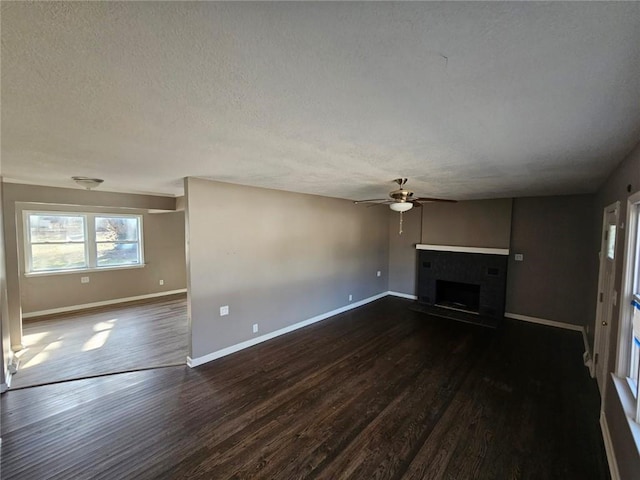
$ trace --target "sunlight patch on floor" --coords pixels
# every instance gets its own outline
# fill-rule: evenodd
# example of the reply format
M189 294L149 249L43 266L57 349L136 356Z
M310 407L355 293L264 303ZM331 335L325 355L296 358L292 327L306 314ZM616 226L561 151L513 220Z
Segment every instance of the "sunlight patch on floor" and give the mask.
M54 350L60 348L62 345L62 340L58 340L48 344L43 350L44 351Z
M38 343L46 337L49 333L50 332L43 332L39 333L35 333L24 335L23 334L23 339L22 344L26 347L32 346Z
M43 350L37 354L32 358L25 363L21 365L20 369L26 369L42 363L50 356L49 352Z
M106 330L110 330L118 320L115 318L104 322L100 322L96 323L93 327L93 331L98 332Z
M98 333L96 333L86 342L84 344L81 351L85 352L101 348L106 342L117 319L113 319L105 322L101 322L97 323L93 326L93 330Z
M37 351L37 345L30 348L28 347L24 349L20 352L20 358L26 359L20 368L25 369L37 365L43 362L50 356L49 352L61 348L63 343L61 340L57 340L50 343L45 346L37 353L31 358L29 358L30 353L36 353L34 352L30 352L31 349Z

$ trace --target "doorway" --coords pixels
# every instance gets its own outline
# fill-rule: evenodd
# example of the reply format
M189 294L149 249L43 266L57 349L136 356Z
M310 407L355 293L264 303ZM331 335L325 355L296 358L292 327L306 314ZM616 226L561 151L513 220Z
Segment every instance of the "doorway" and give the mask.
M617 294L614 283L618 232L618 225L620 202L617 202L604 208L603 217L600 254L600 263L598 283L598 291L594 346L594 367L596 380L599 388L602 400L604 400L607 381L610 337L610 327L613 309L617 302Z

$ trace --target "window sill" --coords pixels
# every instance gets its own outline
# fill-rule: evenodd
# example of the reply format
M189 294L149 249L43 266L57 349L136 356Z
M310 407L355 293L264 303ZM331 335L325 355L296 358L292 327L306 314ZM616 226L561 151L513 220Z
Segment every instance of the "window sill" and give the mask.
M92 268L80 269L66 270L52 271L32 272L24 273L24 277L39 277L60 275L77 274L83 274L107 271L124 270L137 269L144 268L147 264L139 264L137 265L129 265L106 267Z
M640 456L640 425L634 421L635 413L635 406L636 400L629 385L626 380L611 374L616 391L622 405L629 427L631 435L634 440L636 449Z

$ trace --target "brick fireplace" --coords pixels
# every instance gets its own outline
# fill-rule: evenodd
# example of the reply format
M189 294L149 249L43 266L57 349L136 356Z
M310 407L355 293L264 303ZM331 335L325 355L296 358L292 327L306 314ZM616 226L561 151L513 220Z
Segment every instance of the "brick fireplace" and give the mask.
M504 315L508 250L483 248L425 245L418 245L418 290L417 306L420 311L439 316L487 326L496 327Z

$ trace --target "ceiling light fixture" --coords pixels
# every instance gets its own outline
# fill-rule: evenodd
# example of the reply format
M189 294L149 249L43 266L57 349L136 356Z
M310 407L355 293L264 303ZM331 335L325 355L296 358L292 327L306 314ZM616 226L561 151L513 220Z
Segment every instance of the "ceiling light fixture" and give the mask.
M92 178L81 176L73 176L72 179L79 185L88 190L90 190L97 187L105 181L102 179L96 178Z
M413 203L411 202L395 202L390 204L390 209L397 212L405 212L413 208Z
M400 213L399 230L400 236L403 232L403 212L410 211L413 207L413 203L405 201L401 201L395 202L389 205L391 210L395 211Z

